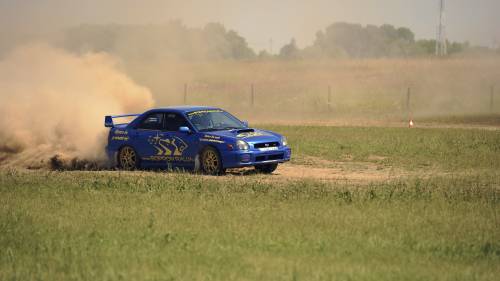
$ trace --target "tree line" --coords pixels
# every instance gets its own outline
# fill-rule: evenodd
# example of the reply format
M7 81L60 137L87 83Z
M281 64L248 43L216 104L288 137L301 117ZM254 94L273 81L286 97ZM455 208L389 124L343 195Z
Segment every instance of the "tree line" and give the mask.
M147 60L174 59L187 60L249 59L256 56L254 51L249 47L247 41L235 31L226 29L221 23L210 23L202 28L188 28L179 21L173 21L166 24L158 25L120 25L116 24L102 25L83 25L71 28L65 31L61 45L66 48L78 52L92 51L113 53L128 59Z
M397 28L391 25L386 24L379 26L372 25L362 26L361 24L341 23L334 23L322 31L317 31L315 40L312 45L301 49L297 47L296 41L293 38L290 43L284 46L281 50L279 56L285 58L377 58L418 56L433 55L435 52L436 44L436 40L416 40L415 35L409 28L401 27ZM450 55L464 51L470 48L470 43L448 42L448 49Z
M294 38L280 49L279 54L270 54L264 49L257 54L248 44L247 40L233 30L229 30L219 23L210 23L202 28L189 28L180 21L173 21L160 25L83 25L71 28L65 31L61 45L73 51L101 51L113 53L126 59L149 60L171 59L188 60L214 60L267 59L271 58L284 59L354 58L384 58L430 56L435 53L436 44L435 40L422 39L416 41L414 32L408 28L402 27L398 28L388 24L378 26L347 23L335 23L316 33L316 38L312 44L303 48L299 48ZM448 50L450 55L475 50L492 52L487 48L473 47L467 42L448 42ZM500 54L500 49L496 52Z

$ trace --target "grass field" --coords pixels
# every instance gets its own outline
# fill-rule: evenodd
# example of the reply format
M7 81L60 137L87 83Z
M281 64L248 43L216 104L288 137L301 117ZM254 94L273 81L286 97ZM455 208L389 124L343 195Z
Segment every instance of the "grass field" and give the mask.
M430 128L412 129L404 128L364 127L288 126L275 126L269 125L264 128L279 132L285 135L289 138L294 155L293 161L300 164L308 155L332 161L354 161L373 162L394 167L401 167L407 169L431 169L437 171L450 171L458 172L482 169L487 170L500 170L500 130L446 129Z
M407 90L411 89L410 106L415 117L439 116L500 112L500 60L496 58L471 59L457 58L440 60L428 59L401 59L313 60L232 61L187 63L174 63L170 61L158 61L147 63L143 61L125 63L125 70L134 80L150 89L158 106L185 104L195 104L220 106L252 122L275 122L285 120L305 120L312 121L362 118L372 120L399 120L407 118ZM254 88L253 104L251 93L251 84ZM493 89L494 95L492 104L490 95Z
M500 268L500 130L444 129L370 128L267 125L263 126L287 135L294 151L294 159L290 165L323 166L340 162L367 163L413 172L393 180L372 182L326 181L313 178L273 180L277 177L260 175L211 177L180 173L140 172L63 172L4 169L0 171L0 280L498 280ZM419 175L430 171L432 176ZM314 163L311 159L324 161Z

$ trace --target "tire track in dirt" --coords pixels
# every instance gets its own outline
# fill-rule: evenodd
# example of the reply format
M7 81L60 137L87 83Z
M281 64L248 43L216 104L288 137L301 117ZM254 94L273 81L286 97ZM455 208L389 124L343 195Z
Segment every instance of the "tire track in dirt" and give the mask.
M340 168L320 167L315 167L293 164L287 164L280 166L274 174L278 178L285 180L293 179L298 180L305 179L309 179L329 181L367 182L375 182L391 180L410 175L408 173L400 171L395 171L391 169L380 169L369 167L364 169L354 170L350 170L339 167Z
M371 162L339 161L332 161L310 156L302 159L299 163L287 163L279 165L276 171L270 175L259 175L254 169L250 168L239 170L230 170L227 174L234 176L244 176L252 175L259 176L266 180L279 181L302 180L340 181L360 183L381 182L393 180L418 174L415 172L410 172L400 168L396 168ZM380 160L377 156L372 156L371 159Z

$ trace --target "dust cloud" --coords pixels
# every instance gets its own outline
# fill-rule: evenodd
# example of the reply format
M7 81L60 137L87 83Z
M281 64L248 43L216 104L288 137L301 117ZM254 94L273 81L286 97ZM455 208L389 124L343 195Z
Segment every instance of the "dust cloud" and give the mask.
M104 149L106 138L106 129L103 124L104 115L141 112L155 104L152 95L148 89L137 84L121 71L118 62L109 55L102 53L91 53L76 55L42 43L19 47L4 57L0 62L0 165L35 167L45 166L54 155L59 155L59 159L85 159L89 161L102 161L104 157Z

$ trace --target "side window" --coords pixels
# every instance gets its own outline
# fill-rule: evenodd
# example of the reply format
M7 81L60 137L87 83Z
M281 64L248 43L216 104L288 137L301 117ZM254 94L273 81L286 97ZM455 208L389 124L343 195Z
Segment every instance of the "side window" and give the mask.
M153 113L149 115L143 120L142 121L137 128L137 129L150 130L161 130L163 127L163 120L164 114L162 113Z
M188 124L186 120L182 115L175 113L166 113L166 119L165 121L166 131L178 131L180 127L184 127L182 126L188 127Z

